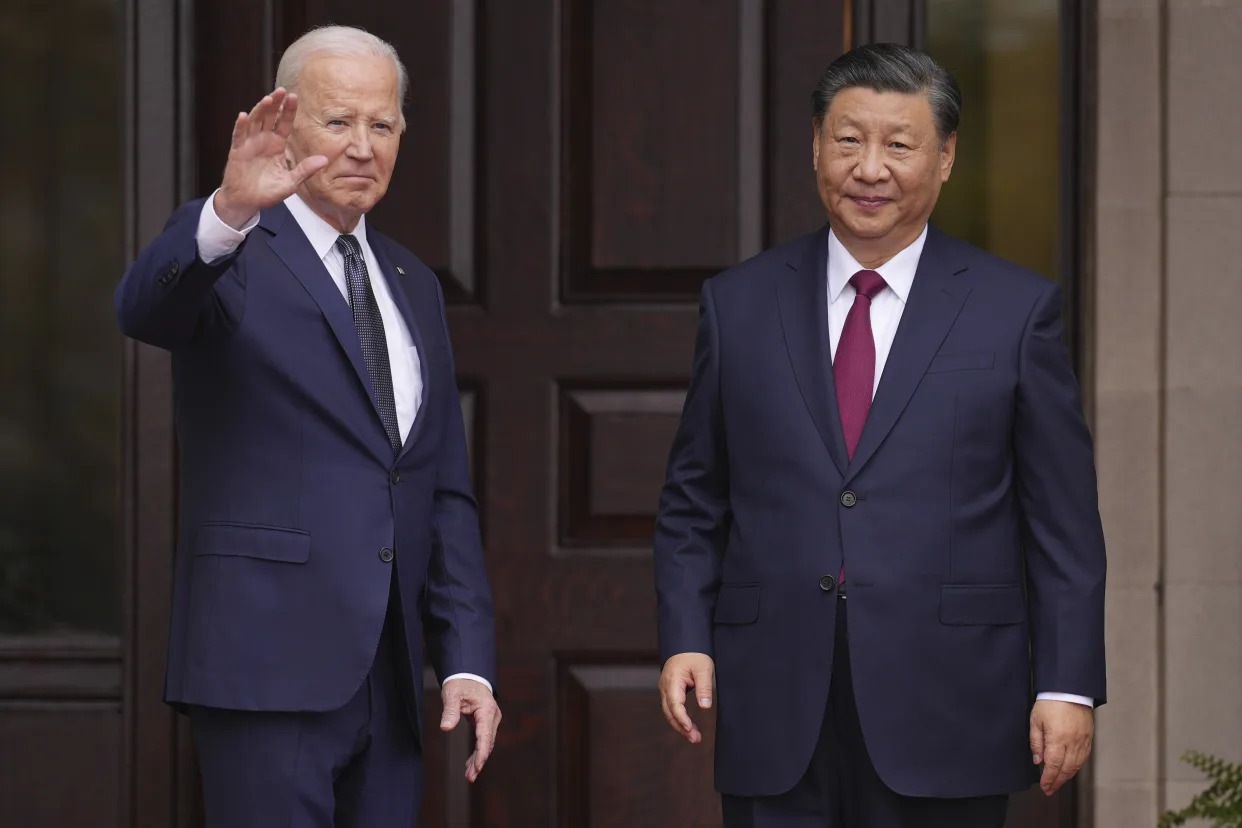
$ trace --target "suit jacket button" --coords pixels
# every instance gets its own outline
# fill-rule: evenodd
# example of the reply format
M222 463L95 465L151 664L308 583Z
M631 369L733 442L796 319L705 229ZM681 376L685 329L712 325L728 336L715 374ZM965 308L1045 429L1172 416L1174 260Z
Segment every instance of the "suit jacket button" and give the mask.
M394 557L394 553L391 548L385 547L380 550L379 554L380 560L386 563L391 562Z
M840 502L845 508L850 508L856 505L857 501L857 497L855 493L851 491L845 491L841 496Z
M834 588L836 583L834 577L830 575L824 575L819 580L820 589L826 592L831 592Z
M398 484L401 478L399 472L395 469L391 471L390 478L390 482L394 485Z

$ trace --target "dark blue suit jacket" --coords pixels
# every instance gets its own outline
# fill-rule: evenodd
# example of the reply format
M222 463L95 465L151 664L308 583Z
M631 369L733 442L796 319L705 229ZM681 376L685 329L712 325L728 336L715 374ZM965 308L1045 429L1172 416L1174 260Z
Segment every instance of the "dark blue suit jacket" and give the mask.
M125 274L116 294L116 314L126 335L172 352L179 463L178 538L166 688L168 702L260 711L325 711L346 703L368 673L386 612L394 566L385 550L395 550L415 691L421 692L423 635L438 677L467 671L495 681L492 603L483 557L443 300L436 276L408 251L368 227L368 238L422 358L423 400L403 450L395 461L379 416L349 306L285 205L262 211L260 222L234 255L210 266L198 258L195 236L203 199L181 207Z
M704 283L692 378L660 502L654 547L661 653L702 652L715 658L718 700L716 782L722 792L750 797L789 790L807 768L820 731L833 664L836 592L820 585L846 565L851 658L861 727L877 772L890 787L904 795L950 797L1004 793L1027 787L1035 777L1028 742L1028 714L1037 691L1073 693L1105 701L1103 636L1105 561L1092 448L1068 354L1061 343L1059 290L1052 282L931 229L855 458L849 462L838 417L827 336L826 229L759 255Z

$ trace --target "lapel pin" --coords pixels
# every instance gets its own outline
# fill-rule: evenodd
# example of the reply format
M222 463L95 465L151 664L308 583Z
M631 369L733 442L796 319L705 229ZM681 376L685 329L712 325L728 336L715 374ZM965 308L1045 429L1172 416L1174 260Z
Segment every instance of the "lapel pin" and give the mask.
M405 275L405 273L402 267L400 266L396 266L396 271L401 275Z

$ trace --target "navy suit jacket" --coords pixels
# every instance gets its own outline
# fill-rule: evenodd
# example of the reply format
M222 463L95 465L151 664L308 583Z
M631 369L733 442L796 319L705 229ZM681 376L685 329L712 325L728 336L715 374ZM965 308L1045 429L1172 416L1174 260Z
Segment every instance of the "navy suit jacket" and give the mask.
M350 308L284 204L262 211L259 223L235 254L209 266L198 257L195 237L203 199L182 206L127 271L116 293L116 314L126 335L171 351L179 460L178 535L166 688L168 702L257 711L326 711L348 702L370 669L387 608L395 555L416 694L421 692L423 640L439 679L461 671L495 678L493 614L468 467L466 446L443 300L436 276L410 252L368 227L368 238L421 356L424 395L406 443L395 460L378 413Z
M1035 692L1054 691L1105 700L1103 636L1105 561L1091 442L1070 361L1060 338L1059 288L1040 276L931 229L855 458L848 460L837 411L827 330L827 226L819 232L756 256L704 283L691 381L659 505L654 548L661 658L684 652L709 653L716 664L717 719L716 785L723 792L746 797L788 791L806 770L819 735L832 671L837 595L830 581L845 564L851 659L861 728L876 771L889 786L903 795L945 797L997 794L1026 788L1036 776L1028 744L1028 719Z

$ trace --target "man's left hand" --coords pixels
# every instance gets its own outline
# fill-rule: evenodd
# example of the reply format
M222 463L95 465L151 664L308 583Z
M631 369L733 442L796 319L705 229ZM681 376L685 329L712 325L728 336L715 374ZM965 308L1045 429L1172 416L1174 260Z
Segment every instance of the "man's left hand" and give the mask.
M442 688L443 711L440 728L447 733L455 728L463 715L473 720L475 749L467 761L465 776L472 783L476 781L495 744L496 735L502 716L499 707L492 694L484 684L469 678L460 678L447 681Z
M1035 702L1030 719L1030 744L1034 764L1044 764L1040 787L1049 797L1077 773L1090 755L1093 736L1093 709L1079 703L1046 699Z

